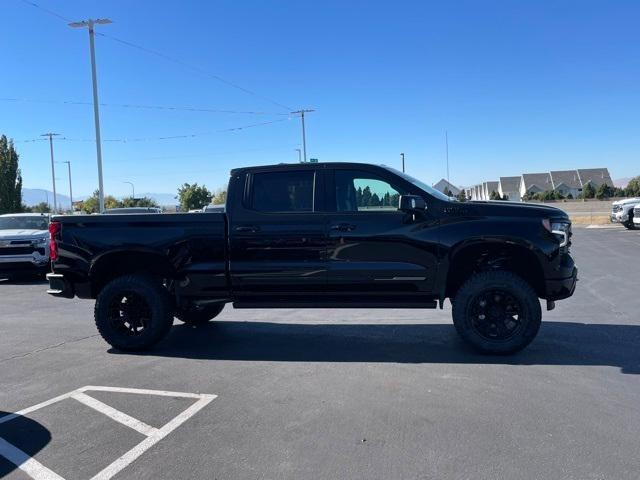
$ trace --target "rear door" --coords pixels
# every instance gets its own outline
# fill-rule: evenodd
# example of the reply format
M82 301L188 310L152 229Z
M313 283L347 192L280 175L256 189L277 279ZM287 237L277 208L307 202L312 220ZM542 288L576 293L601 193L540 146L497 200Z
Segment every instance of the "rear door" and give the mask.
M249 171L240 181L244 183L242 198L233 202L233 209L229 215L230 259L230 273L234 295L246 300L259 301L264 298L273 301L280 297L288 297L325 291L327 278L326 263L326 213L322 211L323 199L323 184L320 169L303 167L299 169Z
M406 296L417 301L421 297L414 294L419 293L428 296L432 294L437 266L437 223L427 212L420 218L398 210L399 196L405 194L418 194L394 174L363 169L337 168L329 176L327 189L331 212L328 223L328 292L335 295L347 296L360 300L396 300Z

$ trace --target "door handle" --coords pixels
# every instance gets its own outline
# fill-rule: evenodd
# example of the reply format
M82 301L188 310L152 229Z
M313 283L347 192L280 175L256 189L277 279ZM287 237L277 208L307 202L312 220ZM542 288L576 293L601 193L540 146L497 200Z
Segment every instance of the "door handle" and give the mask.
M331 225L330 230L347 232L352 231L356 228L356 225L352 224L344 223L339 223L341 224L337 224Z
M238 226L233 229L237 232L254 233L259 231L261 229L257 226L253 225L240 225L242 226Z

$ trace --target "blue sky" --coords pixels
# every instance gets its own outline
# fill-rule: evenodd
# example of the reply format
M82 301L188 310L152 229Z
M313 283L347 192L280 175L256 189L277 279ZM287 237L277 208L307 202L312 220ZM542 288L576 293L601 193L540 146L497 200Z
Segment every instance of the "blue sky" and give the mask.
M142 138L146 141L103 142L105 190L120 196L131 191L125 181L135 182L137 192L174 192L181 183L197 181L215 189L226 184L229 169L238 166L296 161L301 142L299 119L286 116L288 109L315 108L307 118L308 156L325 161L361 161L399 166L399 152L405 152L408 172L432 184L446 175L444 133L448 131L452 183L466 185L526 171L607 166L615 179L640 174L640 3L635 1L450 1L193 1L32 1L71 20L108 16L115 22L97 31L165 54L257 93L251 95L202 73L101 36L96 37L100 100L107 104L133 104L266 112L262 115L142 109L105 106L101 109L102 137L113 140ZM70 29L64 21L19 0L4 0L0 47L4 72L0 77L0 98L38 100L46 103L0 100L0 131L20 142L54 130L70 139L87 140L94 138L92 106L58 103L66 101L92 101L87 31ZM75 193L88 194L97 187L95 147L90 141L62 140L55 143L56 159L72 161ZM50 188L49 152L46 141L17 143L26 188ZM219 130L277 120L281 121L233 132ZM60 169L58 188L66 192L66 177ZM164 140L157 137L192 134L196 137Z

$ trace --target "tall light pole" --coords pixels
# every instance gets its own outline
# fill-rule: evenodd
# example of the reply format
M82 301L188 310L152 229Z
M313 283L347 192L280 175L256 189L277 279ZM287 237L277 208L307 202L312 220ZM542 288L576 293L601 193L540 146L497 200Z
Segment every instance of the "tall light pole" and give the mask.
M92 74L93 93L94 113L94 118L96 134L96 144L98 171L99 189L99 195L100 213L103 213L105 209L104 202L103 174L102 169L102 163L101 140L100 134L99 111L98 93L96 67L94 39L94 25L99 24L109 24L113 22L109 19L90 19L83 21L69 23L72 28L88 28L89 34L90 50Z
M401 153L402 167L402 171L404 174L405 170L405 154L403 153Z
M59 163L66 163L68 168L68 173L69 189L70 205L70 209L72 213L73 211L73 200L72 185L71 166L71 162L69 161L63 161Z
M53 208L54 213L57 213L57 199L56 188L55 167L53 146L53 142L52 140L54 136L58 136L60 134L52 133L46 133L41 135L49 138L50 148L50 155L52 176L53 190L53 198L54 210Z
M306 142L305 119L305 113L315 112L311 109L303 109L293 112L290 113L294 115L299 114L301 118L302 131L303 149L303 153L304 163L308 162L307 161Z
M302 163L302 154L301 149L297 148L294 150L298 152L298 157L299 163Z
M124 181L123 183L129 184L131 186L132 190L132 199L136 200L135 199L135 187L133 183L128 181Z

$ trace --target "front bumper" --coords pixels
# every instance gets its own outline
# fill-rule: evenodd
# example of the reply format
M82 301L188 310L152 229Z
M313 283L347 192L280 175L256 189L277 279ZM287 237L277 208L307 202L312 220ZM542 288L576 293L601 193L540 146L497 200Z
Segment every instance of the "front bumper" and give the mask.
M14 255L0 255L0 273L6 275L38 273L45 273L49 268L49 260L48 256L43 256L36 252L32 254Z
M627 213L626 215L622 212L616 212L618 213L613 213L610 215L610 219L612 223L622 223L627 222L629 218Z
M552 301L564 299L573 295L578 278L578 270L572 257L568 254L562 256L562 261L556 272L557 276L550 278L545 281L546 299Z

